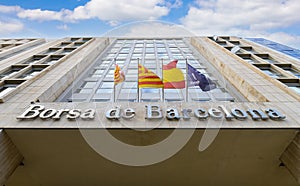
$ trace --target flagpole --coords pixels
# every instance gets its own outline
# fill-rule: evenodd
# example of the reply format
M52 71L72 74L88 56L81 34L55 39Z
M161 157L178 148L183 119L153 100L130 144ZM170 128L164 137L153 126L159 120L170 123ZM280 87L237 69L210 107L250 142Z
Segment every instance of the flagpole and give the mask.
M188 102L188 60L186 57L186 102Z
M163 98L162 102L165 102L164 93L164 82L163 69L163 58L161 59L162 61L162 67L161 65L162 69L162 81L163 85L162 90L162 100Z
M113 96L113 101L115 104L116 93L116 89L115 91L116 87L116 83L114 82ZM114 58L115 70L116 68L116 58ZM115 80L114 79L114 81L115 81Z
M137 86L137 102L140 102L140 97L139 92L140 94L139 87L139 82L138 84L139 80L139 58L137 58L138 62L137 60L137 69L138 71L137 76L138 74L137 81L138 79Z

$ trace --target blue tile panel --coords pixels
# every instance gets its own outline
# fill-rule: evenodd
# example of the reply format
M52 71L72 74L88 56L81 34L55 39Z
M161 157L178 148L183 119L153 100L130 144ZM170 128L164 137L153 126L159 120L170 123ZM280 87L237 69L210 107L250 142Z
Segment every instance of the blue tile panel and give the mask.
M247 39L254 42L270 48L277 51L293 57L299 59L300 59L300 50L293 48L290 47L285 45L274 42L263 38L245 38Z

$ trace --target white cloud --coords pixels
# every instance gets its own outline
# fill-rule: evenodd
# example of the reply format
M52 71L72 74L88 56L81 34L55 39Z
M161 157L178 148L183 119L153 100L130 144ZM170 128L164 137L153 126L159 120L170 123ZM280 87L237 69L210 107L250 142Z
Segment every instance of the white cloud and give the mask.
M0 13L6 13L17 12L23 9L20 8L22 7L16 6L10 6L0 5Z
M164 2L160 0L149 0L145 1L135 0L120 0L116 1L98 0L92 0L83 6L76 7L68 17L69 19L73 19L77 20L84 19L97 18L104 21L120 21L137 20L152 19L156 19L160 17L168 14L169 10L167 6L162 5L160 4Z
M283 3L280 1L269 0L265 1L261 0L254 0L250 1L240 0L198 0L199 7L191 7L188 13L182 20L185 25L195 29L210 29L214 28L218 30L227 30L233 27L248 27L252 30L262 30L288 26L295 23L300 22L300 18L297 14L300 9L300 5L299 0L290 0Z
M9 19L9 20L4 21L0 20L0 34L7 35L8 35L15 32L21 31L24 27L24 26L21 22L14 20Z
M182 26L164 22L156 21L140 21L142 22L137 22L129 24L124 25L114 29L106 33L105 36L112 37L141 37L145 38L150 37L189 37L194 35L188 31L183 27Z
M174 2L171 1L167 2L166 3L167 6L171 8L180 8L181 7L183 3L182 0L174 0Z
M17 13L19 14L17 14L19 18L26 18L31 20L46 21L55 20L62 21L64 18L70 11L64 9L58 12L54 11L45 10L37 9L33 9L23 10L22 8L22 10Z
M280 39L290 44L293 40L294 36L287 34L282 34L282 32L273 30L279 30L291 26L296 25L300 23L300 16L298 16L298 12L300 9L300 5L299 0L253 0L249 1L241 0L197 0L197 6L191 6L186 16L181 19L182 24L188 29L189 29L200 35L235 35L245 37L260 35L265 36L269 38L273 38L277 35L286 38L284 39Z
M62 25L58 25L56 28L60 30L66 30L64 31L69 30L69 28L67 24L60 24Z
M90 19L97 18L100 20L105 21L112 25L114 25L123 21L144 20L154 20L159 18L168 14L171 8L176 8L180 7L182 3L181 0L171 0L167 1L163 0L148 0L144 1L138 0L119 0L115 1L99 0L91 0L84 5L76 7L74 10L62 9L59 11L55 11L36 9L23 9L19 7L11 6L0 6L0 12L7 12L16 11L19 18L25 18L30 20L45 21L55 20L67 22L72 22L80 20Z

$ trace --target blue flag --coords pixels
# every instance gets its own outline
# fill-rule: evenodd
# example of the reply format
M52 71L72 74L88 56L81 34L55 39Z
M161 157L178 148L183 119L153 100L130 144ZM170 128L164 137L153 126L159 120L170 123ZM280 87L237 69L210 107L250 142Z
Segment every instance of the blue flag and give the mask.
M209 91L216 88L216 84L210 79L193 67L191 65L187 64L188 68L188 86L198 86L200 87L202 91Z

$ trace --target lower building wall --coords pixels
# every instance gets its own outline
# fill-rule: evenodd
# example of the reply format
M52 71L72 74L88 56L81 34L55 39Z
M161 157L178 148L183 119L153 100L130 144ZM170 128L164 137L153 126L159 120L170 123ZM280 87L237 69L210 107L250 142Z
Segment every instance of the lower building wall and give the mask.
M175 154L161 162L145 166L132 166L116 163L114 159L109 160L103 155L97 153L95 149L90 147L78 129L26 129L7 129L6 131L25 157L24 166L20 166L5 184L7 186L44 185L42 186L63 185L141 185L147 186L158 185L239 185L248 186L261 185L294 186L299 185L284 165L282 167L279 158L295 135L295 129L267 129L263 130L247 129L221 129L215 140L203 151L199 151L199 142L203 139L204 129L197 129L186 145ZM172 134L173 130L163 129L158 129L147 131L140 131L125 129L109 129L109 133L121 142L135 147L156 145ZM127 150L122 148L115 149L115 145L108 148L116 150L113 156L127 159L133 156L137 161L142 158L134 154L130 157L126 156ZM152 158L173 147L175 143L171 143L168 148L147 152L147 157ZM99 140L100 148L104 148L107 141ZM179 132L183 135L190 130L182 128ZM104 136L104 130L100 129L99 137Z
M19 166L23 159L23 157L20 153L7 134L2 130L0 132L0 185L3 185L6 180L13 174L14 170Z
M297 180L300 185L300 133L298 133L296 137L294 139L289 145L285 151L282 155L281 160L289 170L292 174Z

